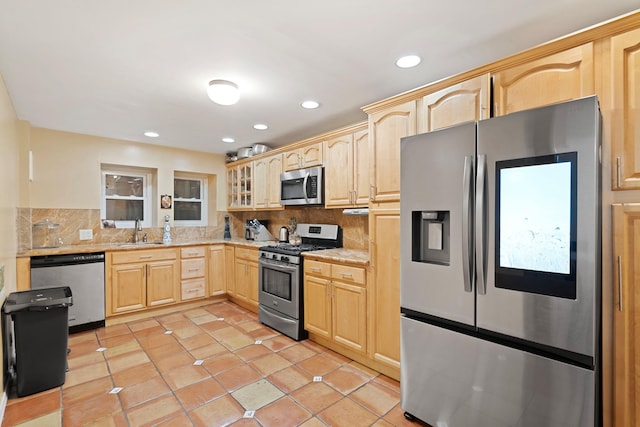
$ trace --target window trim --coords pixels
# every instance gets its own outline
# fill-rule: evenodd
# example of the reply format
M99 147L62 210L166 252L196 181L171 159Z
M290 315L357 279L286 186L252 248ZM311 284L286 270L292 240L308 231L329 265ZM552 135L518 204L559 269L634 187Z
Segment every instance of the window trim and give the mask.
M106 219L106 203L108 199L115 200L143 200L143 213L144 218L140 226L149 228L153 226L152 198L153 194L152 173L148 171L144 171L137 169L124 167L120 168L116 167L101 168L101 203L100 214L102 219ZM140 198L134 198L119 196L106 196L106 175L124 175L136 177L141 177L143 180L143 196ZM115 220L116 228L135 228L135 220Z
M173 200L174 216L174 226L208 226L208 178L204 175L198 175L174 172L174 183ZM200 182L200 199L185 199L176 197L175 190L175 179L198 181ZM176 218L176 214L175 205L180 202L200 202L201 206L201 220L180 220Z

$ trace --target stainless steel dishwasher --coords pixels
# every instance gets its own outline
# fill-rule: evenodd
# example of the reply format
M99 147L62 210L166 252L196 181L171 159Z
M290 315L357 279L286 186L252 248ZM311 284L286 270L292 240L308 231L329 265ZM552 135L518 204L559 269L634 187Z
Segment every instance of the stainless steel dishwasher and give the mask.
M81 254L67 254L40 256L31 257L31 289L38 289L65 286L71 287L73 304L69 309L69 329L71 333L105 326L105 253L83 253Z

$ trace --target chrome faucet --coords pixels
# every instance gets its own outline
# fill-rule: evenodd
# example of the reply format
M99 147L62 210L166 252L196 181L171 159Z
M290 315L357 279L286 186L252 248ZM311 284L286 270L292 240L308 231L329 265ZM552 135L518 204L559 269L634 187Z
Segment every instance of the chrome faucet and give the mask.
M140 220L141 219L136 219L133 233L133 243L139 243L139 237L138 232L141 231L142 231L142 226Z

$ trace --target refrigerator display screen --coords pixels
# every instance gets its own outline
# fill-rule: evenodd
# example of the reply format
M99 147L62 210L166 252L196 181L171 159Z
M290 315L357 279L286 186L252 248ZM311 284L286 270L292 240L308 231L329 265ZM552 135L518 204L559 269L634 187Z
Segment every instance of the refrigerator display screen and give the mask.
M496 286L504 288L575 299L576 228L577 176L577 153L561 154L496 162Z

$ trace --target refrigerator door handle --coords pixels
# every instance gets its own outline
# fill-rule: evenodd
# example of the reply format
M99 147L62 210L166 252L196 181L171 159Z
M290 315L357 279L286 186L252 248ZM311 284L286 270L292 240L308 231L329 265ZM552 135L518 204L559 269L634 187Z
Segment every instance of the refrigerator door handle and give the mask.
M487 165L486 155L478 155L477 164L478 174L477 172L475 211L475 230L476 264L477 273L476 278L478 294L482 295L486 294L485 255L486 246L485 242L486 220L485 222L486 208L485 192Z
M465 156L464 162L463 183L463 195L462 212L463 216L462 239L462 248L464 252L462 253L463 268L464 288L465 292L472 292L472 266L473 248L471 243L472 217L472 210L473 160L473 156Z

